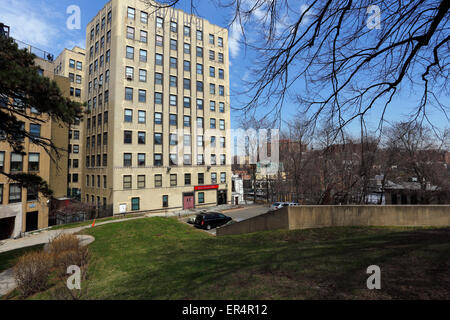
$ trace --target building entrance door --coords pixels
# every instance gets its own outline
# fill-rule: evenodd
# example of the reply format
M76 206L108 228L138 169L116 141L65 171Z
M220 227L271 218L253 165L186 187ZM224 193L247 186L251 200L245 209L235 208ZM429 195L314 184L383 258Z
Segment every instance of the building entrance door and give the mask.
M8 217L10 218L6 218L0 219L0 240L2 240L7 239L11 237L14 230L15 221L15 217Z
M26 232L28 232L33 231L38 229L38 213L37 211L35 212L27 212L26 217Z
M225 190L219 190L218 192L217 199L218 197L217 201L218 205L227 204L227 191Z
M184 210L186 210L194 208L194 195L192 194L184 194L183 199L183 206Z

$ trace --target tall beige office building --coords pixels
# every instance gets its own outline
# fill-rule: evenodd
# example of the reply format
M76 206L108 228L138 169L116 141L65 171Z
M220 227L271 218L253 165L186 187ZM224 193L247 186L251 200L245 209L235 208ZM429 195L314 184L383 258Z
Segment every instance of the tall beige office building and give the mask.
M69 78L70 82L69 95L72 100L81 103L85 102L85 80L86 70L85 58L86 50L75 46L72 50L66 49L57 57L54 63L54 74ZM84 124L79 121L69 127L69 139L68 150L69 154L68 165L69 170L68 175L68 185L67 196L73 198L81 200L82 182L83 171L82 170L82 152L84 149Z
M230 117L228 31L205 20L174 8L159 9L150 8L139 0L111 0L87 26L86 52L87 76L85 89L88 111L85 122L85 150L82 200L89 203L112 208L114 214L143 211L176 210L227 203L231 201Z

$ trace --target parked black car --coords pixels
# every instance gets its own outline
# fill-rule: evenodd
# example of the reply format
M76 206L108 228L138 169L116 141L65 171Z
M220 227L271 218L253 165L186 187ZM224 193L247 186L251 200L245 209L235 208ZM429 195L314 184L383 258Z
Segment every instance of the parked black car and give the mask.
M198 214L196 217L194 224L196 227L201 228L208 230L225 224L232 220L232 218L221 213L212 212L208 212L206 213Z

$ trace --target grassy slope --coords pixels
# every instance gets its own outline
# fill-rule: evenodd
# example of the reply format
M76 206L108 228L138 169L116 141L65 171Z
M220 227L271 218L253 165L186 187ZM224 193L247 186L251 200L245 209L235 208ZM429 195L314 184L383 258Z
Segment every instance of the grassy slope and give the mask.
M94 299L331 299L379 299L450 298L448 291L450 259L450 229L374 228L366 227L330 228L288 231L274 231L245 235L216 238L173 219L149 218L102 226L84 231L95 236L97 240L89 246L93 257L91 264L87 298ZM381 267L382 290L366 290L366 268L374 263ZM33 298L50 298L48 292Z
M19 257L28 252L42 249L44 245L40 244L41 245L37 245L10 251L2 253L0 253L0 272L2 272L8 269L13 267L16 264Z

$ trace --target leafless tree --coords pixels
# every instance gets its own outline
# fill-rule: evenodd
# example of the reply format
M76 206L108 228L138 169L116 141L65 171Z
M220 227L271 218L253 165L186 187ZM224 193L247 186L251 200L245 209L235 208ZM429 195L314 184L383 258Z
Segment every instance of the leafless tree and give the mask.
M408 1L370 0L312 0L305 6L294 0L215 0L218 5L232 10L234 14L229 26L242 34L242 42L260 57L252 69L253 75L246 91L247 103L238 109L246 112L266 110L279 119L284 105L292 96L296 98L300 110L309 115L311 126L321 119L333 122L340 130L353 120L365 117L375 107L381 108L378 129L382 128L386 113L394 98L402 92L412 90L419 93L417 103L409 114L409 122L429 120L427 111L433 108L438 109L448 121L449 106L440 101L440 97L449 95L448 70L450 53L449 16L450 1L446 0L412 0ZM150 0L142 0L156 10L178 4L179 0L162 1L160 5ZM191 8L194 13L197 1L190 0ZM250 32L256 27L260 32Z

